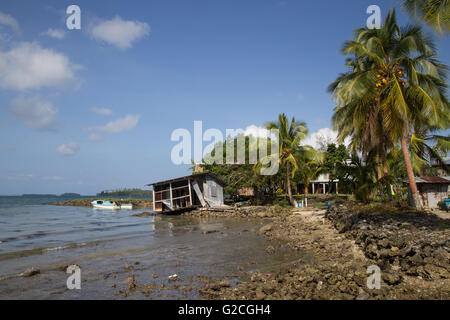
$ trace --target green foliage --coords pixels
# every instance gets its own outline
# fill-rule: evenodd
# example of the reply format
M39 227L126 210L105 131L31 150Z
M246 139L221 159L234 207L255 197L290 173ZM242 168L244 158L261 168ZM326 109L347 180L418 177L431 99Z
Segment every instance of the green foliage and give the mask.
M126 189L109 190L99 192L101 193L97 193L98 198L99 197L108 197L112 196L127 197L152 197L152 191L148 190L144 190L136 188L129 189L125 188Z
M345 174L344 165L349 156L346 147L341 143L337 148L335 144L329 144L327 150L325 154L325 159L323 167L329 173L329 177L330 181L343 178Z
M403 5L410 14L415 18L420 19L424 21L437 32L441 34L448 33L450 30L450 2L447 0L403 0Z
M372 161L368 161L367 163L363 163L359 157L355 154L353 154L351 159L351 163L345 167L346 173L342 180L345 183L352 186L353 192L357 200L367 203L371 194L377 185L375 165Z

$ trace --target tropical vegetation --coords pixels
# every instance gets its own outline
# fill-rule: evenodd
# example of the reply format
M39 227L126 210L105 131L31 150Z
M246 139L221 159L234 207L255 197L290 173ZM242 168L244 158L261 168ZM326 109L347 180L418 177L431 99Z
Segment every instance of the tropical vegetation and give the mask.
M450 137L444 134L450 125L450 109L447 97L447 66L439 61L436 47L432 39L419 25L398 26L395 10L390 10L380 29L359 28L355 31L353 39L345 42L342 51L347 58L346 63L347 71L338 76L328 89L336 103L332 120L334 128L338 133L337 139L338 145L331 143L316 149L303 143L309 132L305 123L281 113L276 121L268 122L264 128L279 130L277 160L281 169L274 175L266 176L259 174L266 161L261 160L254 164L250 164L248 155L252 142L258 141L244 136L246 156L244 164L226 164L226 144L233 144L236 153L239 137L227 137L227 141L218 143L208 156L213 158L220 149L223 153L224 161L220 163L205 161L201 164L202 170L213 172L227 183L226 194L236 194L240 188L252 187L270 195L282 195L291 206L296 204L294 195L300 193L308 195L310 182L327 173L329 182L339 180L339 191L353 194L356 199L367 203L371 199L398 200L405 195L402 185L407 179L416 207L420 205L415 175L435 174L435 167L440 166L446 173L450 170L445 162L450 146ZM449 22L440 16L431 18L436 9L419 5L430 12L424 15L441 27ZM418 5L426 2L430 4L445 3L445 13L448 8L446 1L416 1ZM269 157L274 157L276 153L269 149ZM273 137L261 138L270 142ZM342 143L350 141L347 147ZM406 1L409 8L411 1Z

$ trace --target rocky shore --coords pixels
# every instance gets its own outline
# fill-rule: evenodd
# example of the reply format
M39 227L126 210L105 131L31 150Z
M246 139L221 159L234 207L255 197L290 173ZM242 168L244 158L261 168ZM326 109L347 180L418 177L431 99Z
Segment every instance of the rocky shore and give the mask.
M450 249L450 220L440 218L434 214L418 212L389 213L358 208L354 206L337 205L331 207L327 212L326 216L340 233L344 233L349 238L354 239L368 258L373 260L384 270L396 270L410 276L415 276L427 280L437 280L450 279L449 253Z
M204 209L189 211L185 212L180 215L184 216L197 217L197 218L206 217L221 217L244 218L272 218L289 215L293 212L291 208L287 208L271 206L245 206L243 207L232 207L224 209L216 209L202 210Z
M150 280L142 280L147 270L144 262L134 261L126 264L123 270L112 271L102 276L102 281L111 281L110 285L120 298L132 299L142 297L185 299L199 296L204 299L259 300L281 299L292 300L298 299L355 300L396 299L450 299L449 252L450 220L435 215L387 205L372 207L349 202L334 204L327 209L289 208L261 206L228 208L219 210L196 210L183 213L182 216L191 217L200 223L223 217L246 220L252 225L238 232L256 233L270 241L257 251L269 260L284 252L297 252L285 263L277 266L271 271L259 270L260 264L248 265L234 259L235 271L218 278L209 277L206 273L194 276L165 275L153 273ZM369 266L378 266L381 271L381 288L373 289L367 286ZM221 237L230 229L213 226L215 228L201 231L203 237ZM138 219L148 219L155 215L152 211L133 215ZM33 277L40 272L33 269L24 273L22 277Z
M326 211L294 210L284 216L274 216L272 222L260 228L260 233L267 237L285 241L287 246L295 250L302 250L304 258L274 274L263 274L258 271L248 273L235 287L225 287L220 285L222 279L212 280L199 291L203 297L209 299L352 299L360 300L373 299L450 299L450 280L448 276L449 247L448 239L449 221L441 219L434 215L415 212L409 212L400 214L387 211L382 213L370 212L362 212L354 207L344 205L332 206ZM381 270L381 289L369 289L367 285L367 267L377 265ZM267 248L268 260L277 247ZM236 216L246 216L237 211Z

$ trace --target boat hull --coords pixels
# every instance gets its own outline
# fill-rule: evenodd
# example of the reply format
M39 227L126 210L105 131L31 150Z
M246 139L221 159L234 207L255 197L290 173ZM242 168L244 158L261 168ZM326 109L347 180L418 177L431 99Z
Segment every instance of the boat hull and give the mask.
M118 206L103 205L99 205L95 204L92 206L97 209L116 210L121 208Z

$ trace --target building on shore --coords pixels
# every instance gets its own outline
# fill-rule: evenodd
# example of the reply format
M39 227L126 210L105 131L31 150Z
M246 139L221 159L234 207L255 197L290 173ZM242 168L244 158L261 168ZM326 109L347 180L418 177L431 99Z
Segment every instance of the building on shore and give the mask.
M223 188L226 184L212 173L201 173L192 175L159 182L151 183L146 186L153 186L153 209L155 212L168 213L176 213L202 207L205 208L216 208L224 206Z
M415 177L415 179L419 194L419 199L421 207L429 209L438 209L439 207L438 203L444 200L449 197L450 191L450 176L440 177L430 177L422 176L420 177ZM410 189L408 186L408 201L410 205L414 205L414 200Z
M308 188L308 194L319 194L334 193L338 193L338 184L339 180L335 180L329 181L329 174L321 174L314 180L310 181ZM305 194L305 184L301 182L301 183L297 184L297 194Z

